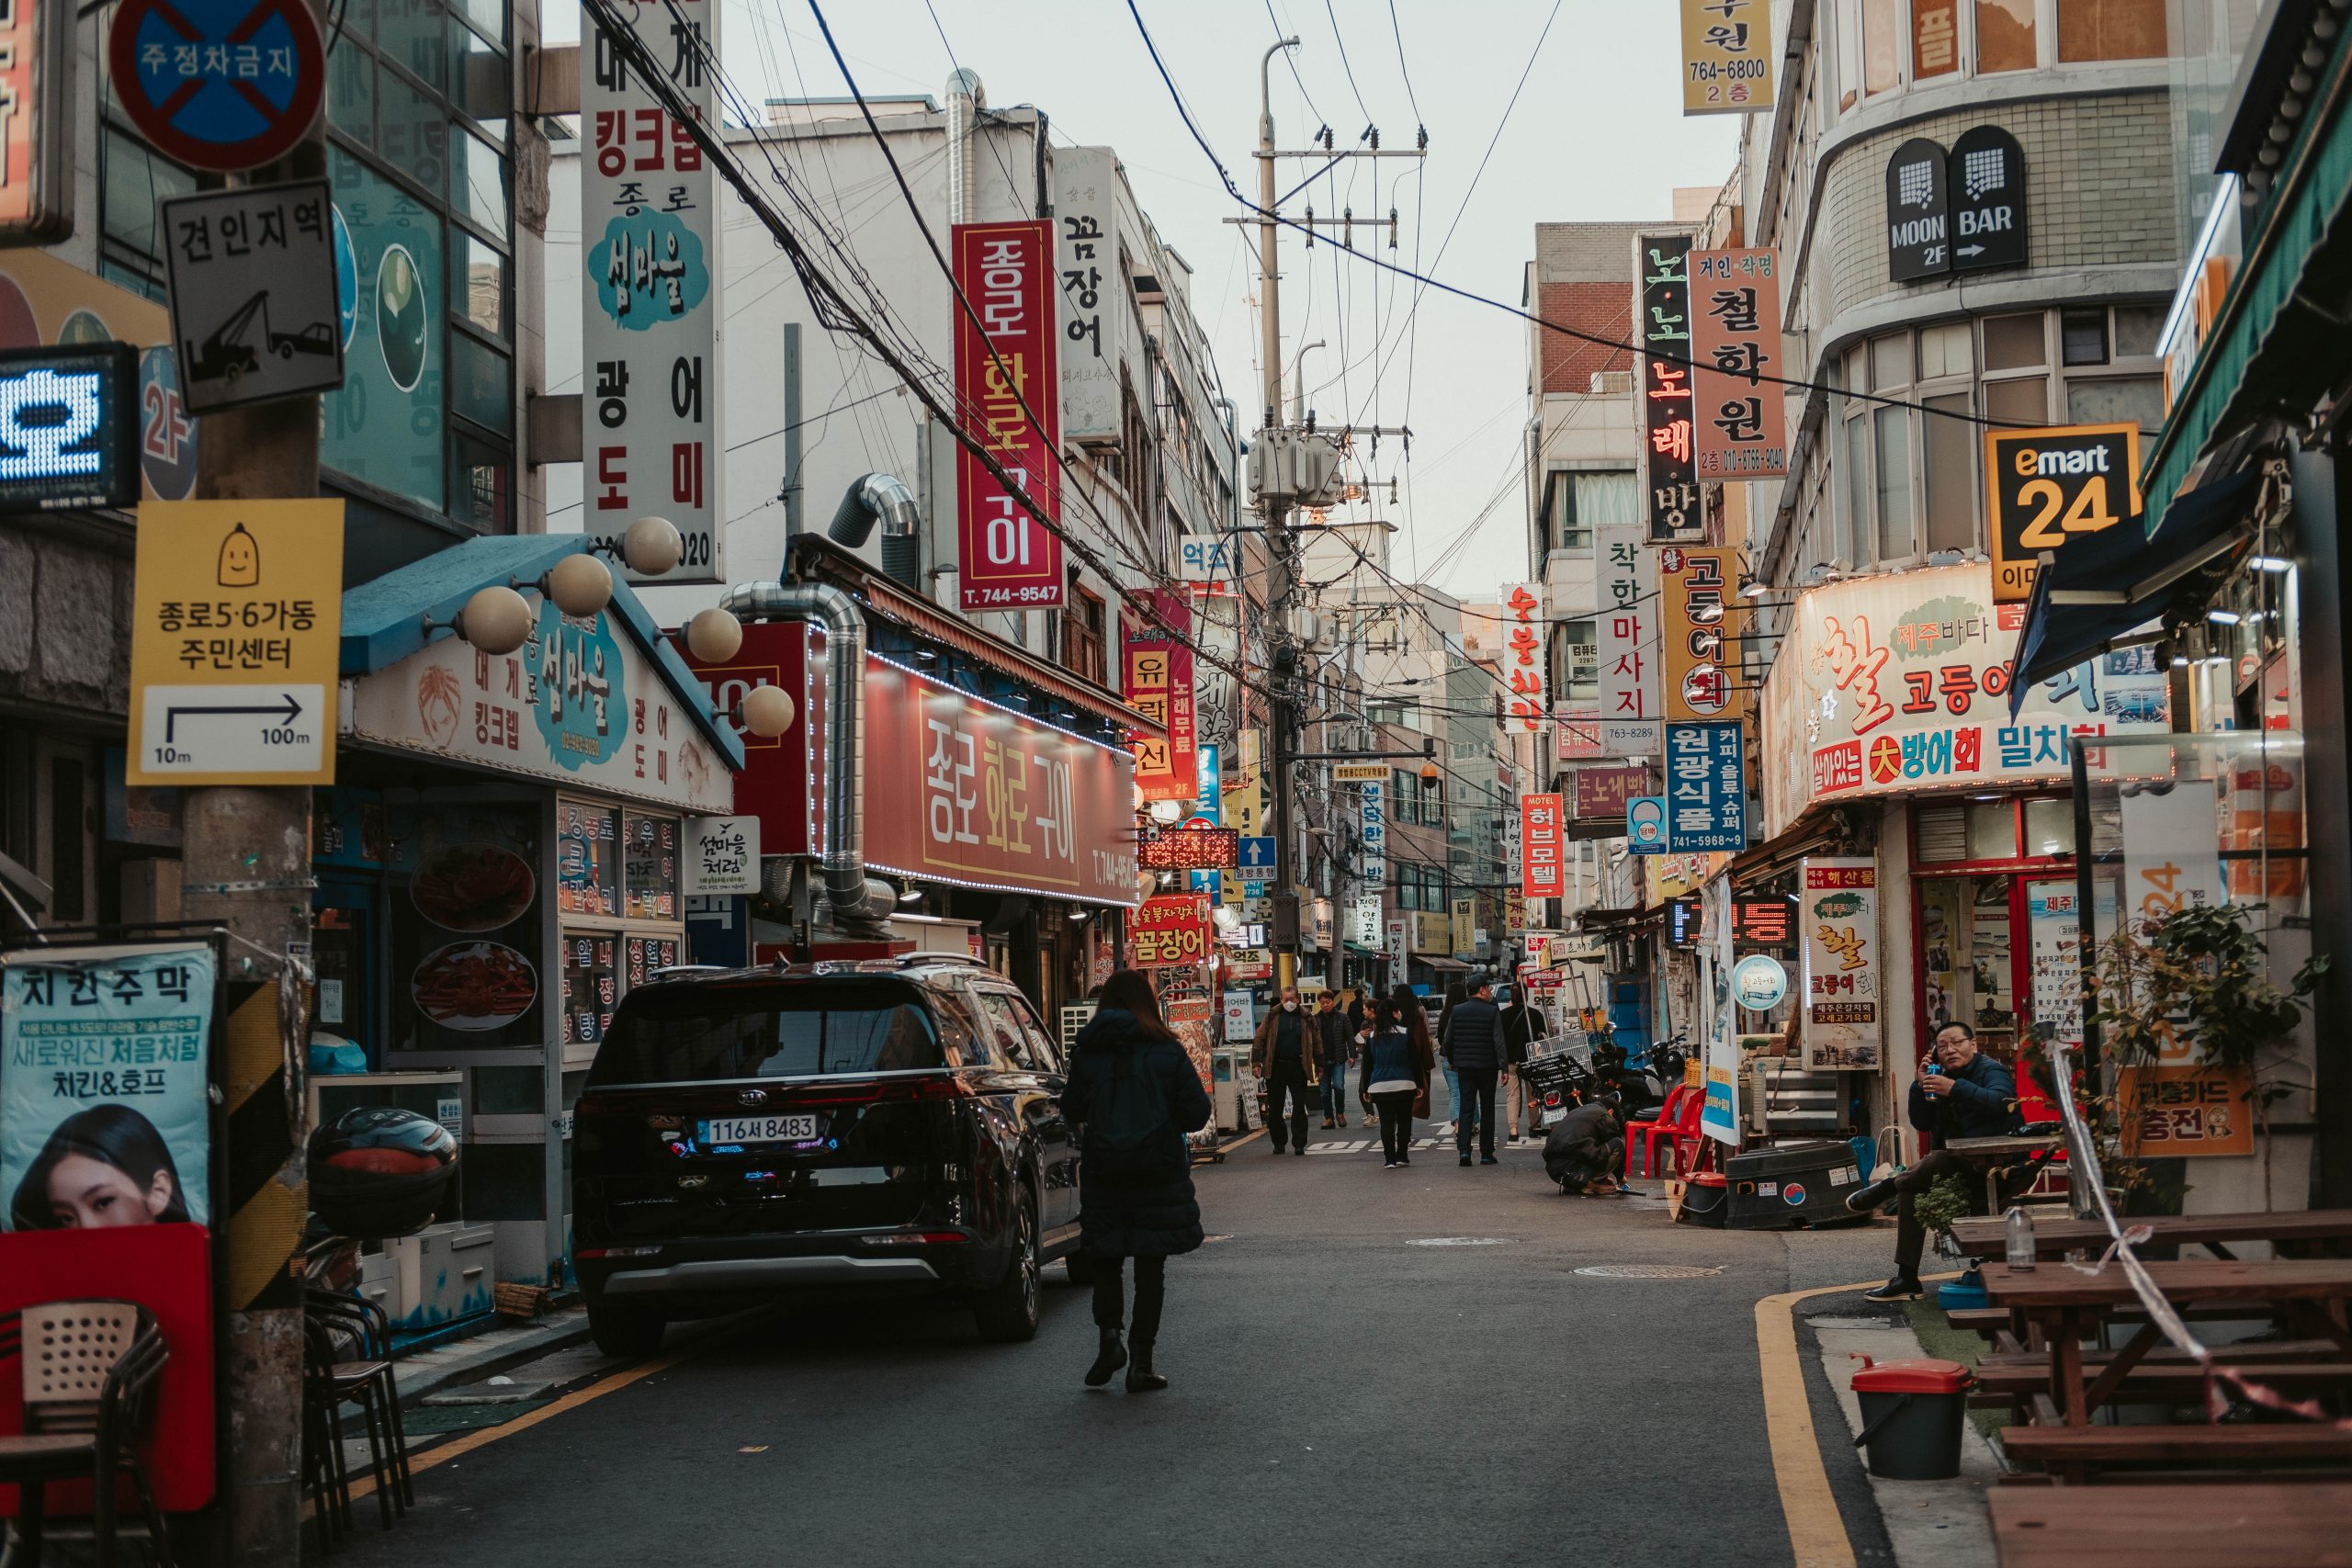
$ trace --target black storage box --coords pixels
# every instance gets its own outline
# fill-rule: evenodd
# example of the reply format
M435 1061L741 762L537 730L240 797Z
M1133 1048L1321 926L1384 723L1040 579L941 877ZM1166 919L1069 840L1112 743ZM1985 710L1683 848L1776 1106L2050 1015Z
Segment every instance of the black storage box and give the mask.
M1863 1181L1852 1145L1845 1140L1793 1140L1732 1156L1725 1165L1728 1191L1726 1229L1747 1230L1804 1226L1855 1218L1845 1207L1845 1198Z
M1724 1228L1727 1209L1727 1185L1724 1176L1715 1172L1703 1172L1690 1178L1686 1187L1682 1204L1675 1217L1677 1223L1709 1228Z

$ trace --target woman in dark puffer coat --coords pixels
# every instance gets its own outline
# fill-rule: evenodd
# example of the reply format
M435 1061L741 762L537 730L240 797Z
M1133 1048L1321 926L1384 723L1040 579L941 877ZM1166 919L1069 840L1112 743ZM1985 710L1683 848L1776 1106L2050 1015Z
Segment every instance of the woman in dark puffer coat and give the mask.
M1093 1314L1100 1337L1098 1355L1084 1378L1089 1386L1101 1387L1125 1364L1128 1392L1162 1390L1169 1381L1153 1371L1153 1354L1164 1298L1165 1259L1200 1247L1204 1235L1183 1135L1206 1124L1213 1111L1192 1059L1162 1020L1149 978L1140 971L1123 970L1112 975L1102 988L1098 1011L1079 1035L1062 1104L1068 1119L1085 1127L1080 1163L1081 1247L1093 1276ZM1131 1361L1121 1341L1123 1259L1135 1258L1136 1293Z

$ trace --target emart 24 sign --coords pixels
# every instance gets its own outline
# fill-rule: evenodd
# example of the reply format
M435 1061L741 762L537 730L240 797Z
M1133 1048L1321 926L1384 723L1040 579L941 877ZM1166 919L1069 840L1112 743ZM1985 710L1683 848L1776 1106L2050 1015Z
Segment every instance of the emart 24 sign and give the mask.
M2142 508L2136 480L2139 465L2139 427L2135 424L2107 424L2027 430L1991 430L1986 434L1987 494L1990 499L1994 604L2029 602L2041 555L2059 549L2070 539L2130 522L2137 527Z

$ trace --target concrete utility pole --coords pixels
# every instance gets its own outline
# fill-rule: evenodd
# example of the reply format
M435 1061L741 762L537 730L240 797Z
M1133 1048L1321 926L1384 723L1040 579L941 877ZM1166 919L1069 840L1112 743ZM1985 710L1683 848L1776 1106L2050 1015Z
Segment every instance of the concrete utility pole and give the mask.
M300 1470L303 1334L297 1254L308 1208L299 1156L308 1132L306 1100L286 1080L307 1041L307 991L298 983L289 1017L280 974L296 960L295 981L307 984L311 937L311 790L302 787L196 787L184 792L184 919L223 927L232 934L222 977L229 1022L221 1051L230 1113L251 1100L261 1113L238 1119L234 1168L270 1171L257 1192L215 1194L230 1258L228 1359L221 1382L232 1438L222 1483L226 1562L258 1568L290 1568L300 1561ZM321 402L314 393L204 416L195 496L213 500L300 499L319 493ZM326 175L324 114L287 157L240 178L259 186ZM310 0L323 36L327 26L324 5Z

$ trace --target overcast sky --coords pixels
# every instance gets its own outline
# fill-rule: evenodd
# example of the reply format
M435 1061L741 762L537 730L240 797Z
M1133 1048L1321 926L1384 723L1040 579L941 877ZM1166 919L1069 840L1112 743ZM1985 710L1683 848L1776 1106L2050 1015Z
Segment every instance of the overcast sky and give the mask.
M1517 304L1536 221L1664 219L1672 186L1720 185L1735 158L1736 118L1682 118L1677 87L1677 7L1664 1L1520 0L1138 0L1169 69L1220 162L1254 197L1259 55L1277 36L1296 35L1304 46L1272 66L1278 145L1298 149L1327 121L1343 146L1376 123L1384 148L1412 147L1418 124L1430 135L1427 160L1353 160L1320 178L1283 209L1294 216L1399 212L1398 260L1483 295ZM1306 359L1308 400L1320 420L1411 426L1411 457L1385 439L1374 464L1378 515L1400 525L1394 568L1469 598L1525 574L1525 503L1519 482L1527 344L1523 323L1489 308L1431 293L1414 309L1413 286L1319 242L1310 254L1289 230L1281 241L1284 352L1325 339ZM992 107L1035 103L1047 114L1055 141L1114 147L1155 227L1194 267L1193 303L1247 427L1260 400L1255 235L1221 221L1240 212L1179 117L1121 0L819 0L865 93L941 92L955 63L978 72ZM747 94L819 97L844 93L806 0L747 0L728 6L721 51ZM576 12L559 0L548 6L549 36L576 35ZM1280 188L1297 184L1314 165L1286 163ZM1532 54L1533 65L1504 126L1505 108ZM1405 481L1397 506L1386 504L1388 478ZM1448 553L1484 513L1473 538ZM1385 239L1359 233L1360 250Z

